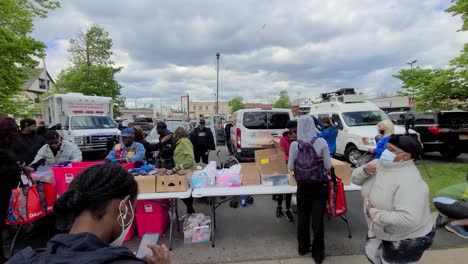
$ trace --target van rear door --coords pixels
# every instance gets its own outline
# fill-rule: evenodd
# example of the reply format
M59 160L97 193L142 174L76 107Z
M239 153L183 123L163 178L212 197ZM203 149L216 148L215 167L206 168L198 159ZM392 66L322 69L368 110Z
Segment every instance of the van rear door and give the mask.
M287 122L291 119L289 112L285 111L259 111L257 112L247 112L243 113L243 121L242 121L244 128L242 132L241 143L241 148L259 148L270 147L272 144L272 134L282 135L283 132L286 131L286 126Z

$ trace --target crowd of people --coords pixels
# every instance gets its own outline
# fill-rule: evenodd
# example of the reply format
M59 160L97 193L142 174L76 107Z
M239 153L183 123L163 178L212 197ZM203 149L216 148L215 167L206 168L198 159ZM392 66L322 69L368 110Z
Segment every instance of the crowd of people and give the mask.
M137 127L122 129L120 142L110 142L105 164L93 166L85 170L74 179L69 188L54 204L55 215L71 220L66 233L55 235L48 243L46 249L34 250L28 247L11 258L8 263L76 263L80 262L107 263L169 263L169 253L165 246L150 245L153 255L141 260L121 244L134 219L134 211L137 193L137 184L132 175L116 163L134 163L137 167L147 163L155 163L157 167L166 169L171 173L176 173L180 170L195 170L198 162L208 163L208 152L215 149L213 134L202 118L197 128L190 132L179 126L174 132L168 130L164 122L157 123L156 131L160 135L158 144L148 144L141 129ZM368 226L365 254L372 263L415 263L432 244L435 234L435 227L445 226L449 231L467 239L468 235L464 228L468 223L468 183L462 183L440 190L433 201L440 214L434 227L429 208L429 188L422 178L414 163L422 154L421 144L414 137L394 134L393 124L389 121L383 121L377 125L378 134L376 148L368 149L374 156L370 162L355 169L352 174L352 182L362 187L363 210ZM297 225L298 255L310 254L316 263L322 263L325 257L325 237L324 220L332 167L331 160L335 153L338 131L332 119L326 118L319 119L312 116L302 116L297 120L289 121L280 141L280 146L284 153L288 169L294 176L297 182ZM37 163L51 165L83 160L81 152L74 143L62 140L56 130L43 130L38 135L36 120L22 119L18 127L13 119L0 116L0 170L3 174L0 196L0 231L4 229L11 189L18 185L21 167L32 171ZM277 197L276 217L285 216L290 221L294 221L291 205L291 194ZM183 199L187 210L181 221L196 212L191 198ZM225 131L229 154L233 154L229 141L232 122L228 122ZM286 199L286 213L282 208L282 201ZM153 157L153 151L158 151L158 157ZM2 252L1 258L2 264L6 259ZM310 233L311 226L313 234L312 242Z

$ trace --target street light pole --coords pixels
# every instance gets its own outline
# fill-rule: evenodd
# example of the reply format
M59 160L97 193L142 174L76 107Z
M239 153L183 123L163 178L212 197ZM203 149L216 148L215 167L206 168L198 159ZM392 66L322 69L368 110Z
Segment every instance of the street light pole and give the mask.
M410 65L410 69L414 68L413 67L413 63L414 65L417 61L418 60L414 60L411 62L405 63L409 65Z
M219 66L220 52L216 53L217 63L217 78L216 99L216 114L220 113L219 112Z

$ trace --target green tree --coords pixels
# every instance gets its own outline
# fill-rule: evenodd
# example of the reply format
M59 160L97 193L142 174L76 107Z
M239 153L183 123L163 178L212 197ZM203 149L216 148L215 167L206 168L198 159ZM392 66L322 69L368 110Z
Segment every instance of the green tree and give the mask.
M235 113L234 112L245 108L245 106L243 102L243 97L239 96L237 97L235 97L228 102L228 104L231 108L231 113Z
M19 116L28 116L30 104L23 91L23 84L26 82L28 69L35 68L38 64L35 58L43 58L45 53L45 44L33 38L29 35L33 29L33 19L37 17L45 18L49 10L55 9L59 7L58 1L40 0L2 0L0 3L0 94L0 115L11 114Z
M411 69L403 69L395 76L403 82L402 88L405 90L398 94L407 96L415 100L414 110L419 111L426 111L431 110L435 111L444 110L449 110L455 107L467 108L468 104L468 44L464 44L464 48L459 56L451 60L448 68L424 69L419 67ZM468 31L468 0L453 0L454 5L447 9L446 11L451 13L455 16L460 15L463 21L463 25L459 31Z
M284 108L288 109L291 108L291 103L290 98L287 92L287 91L284 90L280 92L280 96L279 98L273 105L274 108Z
M56 82L56 85L59 91L72 92L79 92L88 95L106 96L111 98L115 101L114 110L114 116L117 117L121 115L119 108L124 106L124 102L125 98L122 97L120 92L122 87L115 78L115 75L121 71L122 67L115 67L114 63L111 59L112 51L112 40L107 32L101 27L97 25L93 25L85 32L80 34L79 38L70 40L70 47L68 51L71 57L71 65L66 69L61 71Z

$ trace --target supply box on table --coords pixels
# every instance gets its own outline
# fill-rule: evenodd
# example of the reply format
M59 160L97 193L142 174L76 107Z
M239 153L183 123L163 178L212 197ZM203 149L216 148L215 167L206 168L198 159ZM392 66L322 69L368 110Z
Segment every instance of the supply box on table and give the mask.
M332 165L335 171L336 176L342 179L343 184L345 185L349 185L351 182L351 164L350 164L346 162L340 161L332 158Z
M181 170L176 173L177 174L167 175L158 175L156 181L157 179L157 183L156 188L157 192L184 192L188 190L189 188L189 179L192 175L192 171L190 170Z
M157 175L142 175L138 176L135 176L135 180L137 181L138 185L138 190L140 194L156 193L157 191Z
M260 177L259 170L257 166L254 162L250 163L243 163L241 164L242 182L242 186L260 185L261 183Z
M264 149L255 151L255 162L259 168L261 180L263 185L271 186L284 185L288 185L288 173L287 166L285 160L284 154L280 148L275 147L275 148Z

